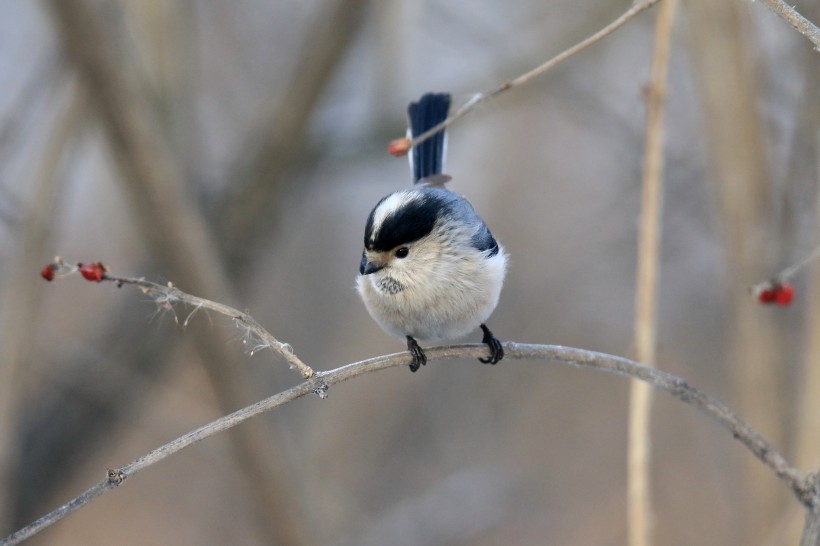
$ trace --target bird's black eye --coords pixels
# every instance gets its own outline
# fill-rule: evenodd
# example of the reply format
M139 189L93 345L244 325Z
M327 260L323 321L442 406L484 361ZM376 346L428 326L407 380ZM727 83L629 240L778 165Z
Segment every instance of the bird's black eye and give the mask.
M408 248L403 246L403 247L398 248L395 252L395 256L398 258L403 258L407 257L409 253L409 249Z

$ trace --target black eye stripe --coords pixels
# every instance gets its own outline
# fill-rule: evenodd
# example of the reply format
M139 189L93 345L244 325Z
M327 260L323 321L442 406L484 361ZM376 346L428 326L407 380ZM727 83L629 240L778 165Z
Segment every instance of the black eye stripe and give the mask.
M440 215L446 213L449 209L449 201L437 193L425 192L419 197L407 202L400 208L386 216L371 242L370 238L373 230L373 212L367 223L365 244L368 248L383 251L387 251L402 245L416 241L431 233Z
M488 257L497 254L499 250L498 244L487 227L468 202L456 194L444 189L425 188L406 192L398 192L387 196L381 200L371 212L368 218L365 229L364 245L367 250L389 252L430 235L437 230L456 236L466 226L474 226L475 232L467 236L472 238L468 244L479 251L486 252ZM376 217L380 217L380 226L376 222Z

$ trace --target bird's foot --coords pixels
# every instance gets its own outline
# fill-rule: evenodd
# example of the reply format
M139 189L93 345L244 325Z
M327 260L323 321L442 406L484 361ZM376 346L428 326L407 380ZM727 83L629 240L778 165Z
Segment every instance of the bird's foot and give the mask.
M413 357L413 361L411 362L409 367L411 372L416 372L422 364L426 366L427 358L423 350L412 336L406 336L407 340L407 348Z
M479 358L479 361L486 364L495 364L502 360L504 356L504 350L501 343L493 334L485 324L481 324L480 326L484 334L482 342L488 345L490 352L490 358Z

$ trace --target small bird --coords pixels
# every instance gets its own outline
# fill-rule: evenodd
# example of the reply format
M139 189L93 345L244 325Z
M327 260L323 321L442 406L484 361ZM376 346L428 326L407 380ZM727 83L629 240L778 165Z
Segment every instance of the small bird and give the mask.
M504 356L503 346L484 323L497 306L506 271L507 255L467 199L443 187L450 177L443 174L446 138L443 130L411 150L410 161L414 179L414 187L389 194L378 202L367 218L357 288L370 315L387 333L406 338L408 350L414 358L409 368L413 373L428 360L418 341L435 341L462 337L480 326L484 334L482 341L488 345L491 356L479 359L482 363L497 364ZM447 118L451 100L449 94L426 94L408 107L409 137L416 137Z

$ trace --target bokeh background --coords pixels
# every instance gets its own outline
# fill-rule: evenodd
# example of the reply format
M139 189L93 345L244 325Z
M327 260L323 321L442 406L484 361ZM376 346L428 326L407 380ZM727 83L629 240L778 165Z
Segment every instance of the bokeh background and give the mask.
M137 290L88 283L75 276L47 285L37 272L57 254L73 261L104 261L116 274L142 276L247 310L312 367L326 369L404 348L371 321L353 288L366 215L381 196L411 183L407 164L386 154L386 143L405 132L405 105L427 91L450 91L458 104L535 66L602 27L628 7L628 1L252 0L217 2L202 0L1 0L0 13L0 535L5 535L75 496L116 467L216 417L294 385L300 378L270 351L247 355L240 332L225 318L200 312L183 328L188 311L164 312ZM617 545L626 542L626 447L629 383L620 378L541 362L505 361L492 369L473 360L431 364L416 374L395 368L332 387L327 398L307 397L174 455L29 541L33 544ZM811 252L820 240L815 226L820 138L820 58L807 41L757 2L685 0L678 11L670 66L657 364L734 407L804 471L820 466L820 380L820 269L813 264L795 275L796 303L788 308L761 307L747 289ZM655 12L651 10L537 80L494 99L451 127L447 168L452 188L470 199L511 255L510 275L490 326L501 339L567 345L631 356L637 232L645 119L644 90L649 74ZM665 395L656 396L652 414L654 536L658 544L794 544L803 510L771 473L707 418ZM816 1L795 4L808 18L820 19Z

